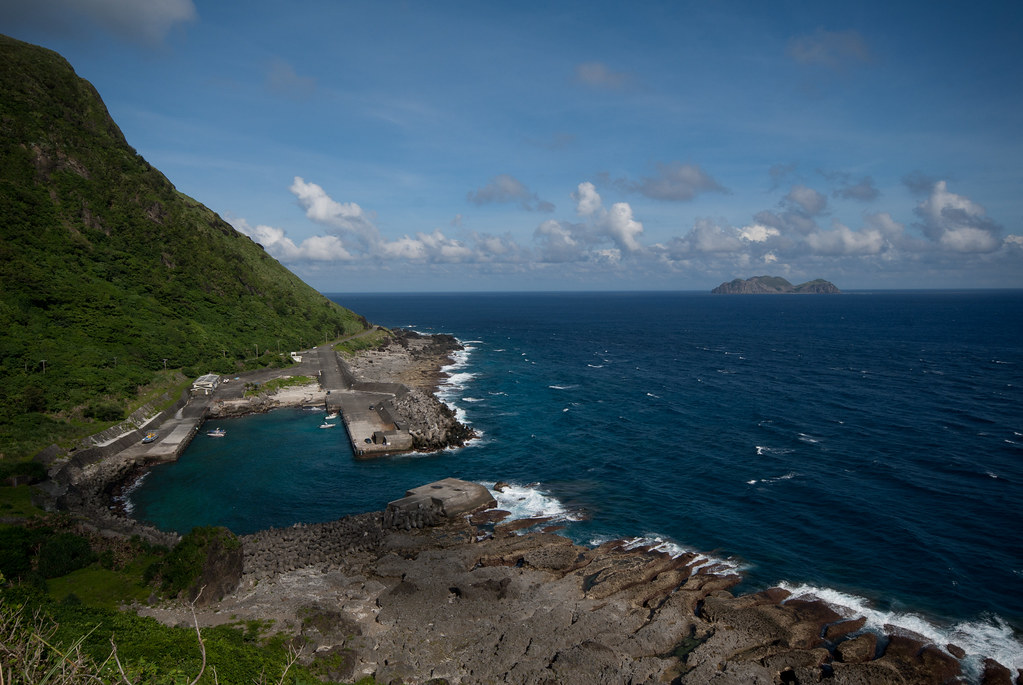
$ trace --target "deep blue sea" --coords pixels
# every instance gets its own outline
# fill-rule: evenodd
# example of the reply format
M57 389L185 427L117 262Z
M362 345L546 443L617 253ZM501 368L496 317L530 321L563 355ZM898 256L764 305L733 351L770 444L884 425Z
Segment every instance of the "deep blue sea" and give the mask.
M481 435L477 442L454 452L355 462L342 432L317 429L322 415L298 409L217 422L229 432L222 440L199 435L179 462L154 469L130 495L136 516L168 529L187 531L194 525L220 524L240 533L380 509L408 488L450 475L491 485L501 479L516 486L501 502L523 514L546 512L565 522L565 534L586 545L624 536L661 541L667 550L700 552L708 563L741 569L747 590L781 584L799 594L813 594L870 619L872 625L895 624L943 644L951 640L1013 668L1023 666L1023 291L947 292L853 292L838 296L718 296L690 293L427 294L331 295L333 299L382 325L453 334L466 345L441 393Z

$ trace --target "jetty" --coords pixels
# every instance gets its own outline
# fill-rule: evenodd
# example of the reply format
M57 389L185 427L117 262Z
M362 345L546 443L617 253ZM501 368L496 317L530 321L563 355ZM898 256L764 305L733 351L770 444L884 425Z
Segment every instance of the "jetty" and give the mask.
M412 436L393 411L393 401L409 391L404 385L396 383L371 383L357 380L330 345L316 348L319 370L319 383L326 392L325 408L327 412L338 412L347 431L354 455L359 458L365 458L410 451L413 447Z

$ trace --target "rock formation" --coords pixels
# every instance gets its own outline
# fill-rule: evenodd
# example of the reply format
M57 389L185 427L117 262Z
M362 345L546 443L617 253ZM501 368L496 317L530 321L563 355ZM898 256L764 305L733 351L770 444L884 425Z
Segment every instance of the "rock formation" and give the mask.
M747 279L735 279L729 282L723 283L711 291L714 294L840 294L840 290L831 283L821 278L794 286L784 278L768 276L758 276Z
M307 659L333 678L349 681L371 674L378 682L427 683L620 683L653 682L737 684L755 683L912 684L965 683L953 648L930 645L909 636L864 631L864 620L841 615L822 602L797 599L778 588L739 597L728 591L741 580L734 574L719 575L690 555L672 557L664 552L614 541L595 548L581 547L558 535L534 531L521 535L487 521L500 517L440 516L436 526L412 527L378 512L325 523L257 533L243 538L244 575L237 591L198 617L205 623L227 614L238 620L275 618L278 628L297 635ZM180 619L152 607L144 611L169 622ZM988 667L993 682L1005 675L994 662Z

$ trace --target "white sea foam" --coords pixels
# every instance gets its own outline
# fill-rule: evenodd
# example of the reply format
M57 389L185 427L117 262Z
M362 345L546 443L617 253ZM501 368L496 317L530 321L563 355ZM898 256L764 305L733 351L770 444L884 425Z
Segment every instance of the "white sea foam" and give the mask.
M649 397L653 398L660 399L660 396L649 392L648 392L645 394Z
M688 554L694 555L694 559L688 565L692 573L704 571L722 575L741 572L743 566L736 560L732 558L724 559L705 554L683 546L662 536L653 534L625 539L625 549L632 549L643 547L649 547L655 550L669 554L673 559Z
M120 504L124 511L126 516L130 517L134 509L134 504L131 499L131 495L142 483L149 475L152 471L146 471L127 487L123 490L119 496L112 498L116 503Z
M578 385L559 385L555 384L553 385L549 385L548 388L558 390L566 390L573 389L578 387Z
M820 440L813 437L804 433L798 433L800 441L812 444L816 444L820 442Z
M461 399L461 394L477 374L461 370L468 366L471 351L475 348L460 341L464 349L452 353L452 363L440 368L441 372L447 375L439 385L436 392L437 398L450 407L455 413L456 419L460 422L467 425L471 424L464 409L456 403L456 399Z
M795 585L783 581L778 586L790 592L797 599L816 598L822 600L842 615L849 617L863 617L867 618L866 629L879 633L901 633L924 638L943 650L949 644L956 644L967 653L961 661L968 676L979 678L984 658L991 658L1013 671L1023 668L1023 643L1015 636L1011 627L1001 617L991 616L973 621L964 621L948 626L940 626L917 614L874 609L867 599L829 588L821 588L803 584Z
M588 364L586 365L590 368L603 368L604 365L602 364L596 365L592 364Z
M510 484L500 492L494 490L494 482L483 482L482 484L490 490L496 501L498 509L511 512L509 517L505 521L545 517L549 517L555 521L567 522L582 520L582 515L577 512L572 512L560 501L536 483L525 485Z
M798 476L799 474L795 472L790 472L781 476L758 479L747 481L747 484L754 485L758 483L765 484L765 485L779 481L789 480Z
M463 397L462 400L463 401L471 403L477 403L486 401L482 398L468 397Z

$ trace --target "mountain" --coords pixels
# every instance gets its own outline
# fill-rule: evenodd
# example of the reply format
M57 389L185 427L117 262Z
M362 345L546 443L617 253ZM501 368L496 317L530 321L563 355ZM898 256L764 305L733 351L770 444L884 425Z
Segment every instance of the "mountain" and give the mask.
M831 283L822 279L818 279L794 286L784 278L769 276L759 276L746 279L736 279L730 282L724 283L710 291L714 294L839 294L841 291Z
M44 429L79 431L98 400L106 406L129 407L138 388L159 379L166 369L182 369L188 376L284 362L278 354L366 328L367 321L316 292L211 210L181 193L128 144L94 88L57 53L0 35L0 375L0 457L23 456L29 447L8 438Z

